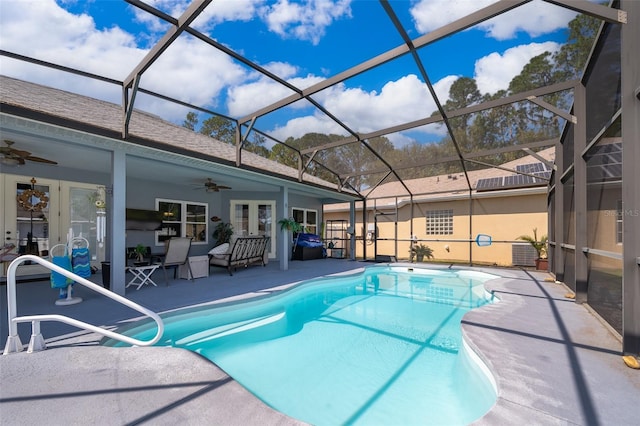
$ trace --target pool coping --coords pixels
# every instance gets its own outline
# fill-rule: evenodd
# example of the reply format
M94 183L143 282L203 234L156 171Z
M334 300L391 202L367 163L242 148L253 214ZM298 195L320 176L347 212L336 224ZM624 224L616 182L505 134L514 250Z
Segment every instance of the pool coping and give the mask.
M621 342L588 308L564 297L568 289L562 284L546 281L548 274L534 271L487 268L467 268L501 276L486 283L485 288L501 301L472 310L463 317L462 330L466 342L486 364L495 377L499 396L493 408L474 424L487 425L524 423L529 424L633 424L640 383L638 372L625 367L621 359ZM99 336L78 332L46 340L51 349L35 354L18 353L0 357L0 411L3 423L20 424L46 423L52 419L74 423L95 421L101 424L130 424L147 420L157 424L174 424L178 419L194 425L204 418L216 424L300 425L304 423L271 409L234 381L215 365L186 350L170 348L109 348L98 346ZM336 273L362 269L363 265L352 262ZM229 282L240 285L244 271L235 275ZM295 285L299 281L290 281L274 289ZM223 279L218 276L211 282L218 286ZM259 291L234 297L265 294ZM322 273L332 272L322 263Z
M485 283L486 289L498 298L499 302L470 311L462 319L462 329L465 340L493 373L498 389L498 398L491 410L473 424L480 425L513 424L543 425L562 424L592 425L602 424L633 425L637 420L637 396L640 391L639 373L626 367L621 358L621 339L586 305L576 304L573 298L565 297L573 293L562 283L557 282L549 275L524 270L526 277L502 271L501 277Z

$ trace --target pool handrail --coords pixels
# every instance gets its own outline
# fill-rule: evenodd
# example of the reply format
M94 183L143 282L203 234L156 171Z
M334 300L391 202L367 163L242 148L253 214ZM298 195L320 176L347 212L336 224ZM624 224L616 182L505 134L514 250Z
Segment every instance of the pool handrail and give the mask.
M158 314L121 296L40 257L33 255L23 255L12 261L7 270L7 303L9 335L6 344L3 355L23 351L23 346L18 335L17 324L21 322L32 322L32 333L27 352L30 353L47 349L40 331L40 321L57 321L100 334L136 346L151 346L158 342L164 333L164 323ZM16 290L16 270L18 266L27 261L35 262L76 282L109 298L141 313L151 318L157 323L158 331L154 338L148 341L144 341L133 338L62 315L55 314L33 315L17 317Z

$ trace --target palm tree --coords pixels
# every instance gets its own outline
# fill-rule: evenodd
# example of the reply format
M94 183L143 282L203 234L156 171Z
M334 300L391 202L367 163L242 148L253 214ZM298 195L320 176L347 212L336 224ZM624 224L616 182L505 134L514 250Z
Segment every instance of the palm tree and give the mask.
M538 240L537 233L537 228L533 228L533 237L526 235L522 235L517 238L518 240L522 240L530 243L537 253L537 259L547 259L547 246L548 238L546 235L542 236L540 240Z
M430 247L426 245L421 243L413 246L411 250L411 254L416 256L416 262L423 262L424 258L431 259L433 258L433 251Z

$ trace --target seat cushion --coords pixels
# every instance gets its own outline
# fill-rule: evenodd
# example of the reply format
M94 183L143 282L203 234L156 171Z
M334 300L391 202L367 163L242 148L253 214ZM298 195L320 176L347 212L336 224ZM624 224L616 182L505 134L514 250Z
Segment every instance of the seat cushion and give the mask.
M229 243L224 243L220 245L215 247L208 252L211 255L219 259L224 259L225 257L228 253L230 245Z

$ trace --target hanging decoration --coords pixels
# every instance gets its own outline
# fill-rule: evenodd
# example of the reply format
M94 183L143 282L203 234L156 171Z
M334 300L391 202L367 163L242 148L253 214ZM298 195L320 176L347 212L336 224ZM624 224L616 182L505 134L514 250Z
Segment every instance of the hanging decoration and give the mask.
M43 192L39 190L35 189L36 178L32 178L30 181L32 185L30 189L24 190L21 194L17 195L17 201L20 207L27 211L34 212L40 212L45 209L48 205L49 197Z

